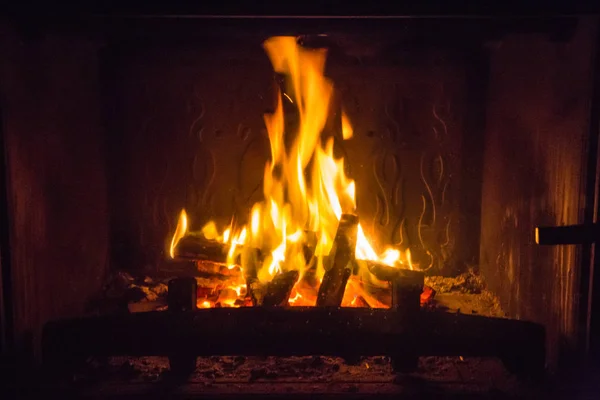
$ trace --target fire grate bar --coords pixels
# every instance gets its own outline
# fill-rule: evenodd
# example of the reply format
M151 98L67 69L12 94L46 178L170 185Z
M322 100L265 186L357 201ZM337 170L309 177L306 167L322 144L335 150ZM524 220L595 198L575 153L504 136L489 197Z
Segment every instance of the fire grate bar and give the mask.
M402 370L407 358L422 356L492 356L501 358L510 371L529 377L539 377L543 375L545 360L545 329L537 324L523 321L430 311L408 312L402 309L327 308L323 307L248 307L234 309L222 308L175 312L153 312L116 316L82 318L49 322L44 328L42 345L45 363L53 369L70 365L89 356L171 356L176 355L187 356L232 355L261 356L327 355L346 357L377 355L389 355L396 370Z

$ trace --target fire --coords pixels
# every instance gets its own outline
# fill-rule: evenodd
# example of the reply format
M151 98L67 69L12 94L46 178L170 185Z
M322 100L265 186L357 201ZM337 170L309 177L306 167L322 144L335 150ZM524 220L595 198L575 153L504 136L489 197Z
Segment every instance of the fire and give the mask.
M277 102L274 113L263 115L270 143L271 158L265 163L263 189L264 201L254 204L250 212L248 226L230 226L220 234L214 222L208 222L201 230L206 238L228 244L227 264L232 267L236 261L236 255L245 248L259 249L264 256L258 271L258 279L264 283L268 282L278 273L290 270L298 270L301 277L290 296L289 303L295 305L315 305L316 291L304 284L302 278L310 268L316 268L316 280L322 281L325 265L325 258L331 250L342 213L356 213L356 184L345 173L344 159L335 157L335 136L325 137L323 130L330 115L330 104L333 92L333 84L324 74L327 51L301 48L294 37L274 37L265 41L264 48L269 57L275 72L285 76L285 87L278 90ZM412 269L410 253L391 248L378 255L359 223L355 253L356 259L378 261L391 266L406 264ZM171 242L170 254L188 229L188 218L183 210ZM340 109L339 134L344 141L352 138L353 131L349 118ZM359 295L366 300L368 296L353 277L346 291L352 291L350 299L355 302ZM298 116L297 123L288 122L284 113L284 104L295 108ZM307 261L304 254L306 247L313 249L314 258ZM374 307L379 305L373 299Z
M186 214L185 210L182 210L179 218L177 226L170 245L170 254L171 258L174 258L174 251L175 247L179 241L185 234L187 232L188 226L187 214ZM215 233L217 232L216 227L214 223L213 224ZM208 237L205 232L205 236ZM211 224L209 223L207 226Z

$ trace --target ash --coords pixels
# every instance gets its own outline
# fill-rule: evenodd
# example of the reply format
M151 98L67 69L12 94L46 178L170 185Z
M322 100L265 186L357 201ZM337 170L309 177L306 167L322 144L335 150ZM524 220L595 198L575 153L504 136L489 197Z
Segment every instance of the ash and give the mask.
M455 277L433 276L425 277L425 285L434 289L436 293L434 306L452 312L458 312L476 314L491 317L506 317L507 315L501 308L498 298L490 291L486 289L486 285L482 277L472 270L468 271Z
M421 357L417 371L409 375L396 375L391 370L389 358L384 356L363 358L352 363L336 357L315 356L297 357L268 357L215 356L198 358L195 372L185 379L185 385L200 386L203 391L222 393L235 388L239 391L264 393L309 392L331 392L392 393L401 392L419 382L437 390L456 391L463 393L517 394L527 390L495 360L487 358L437 357ZM158 384L172 381L167 357L113 357L104 360L90 359L85 370L74 378L79 384L95 382L129 384Z

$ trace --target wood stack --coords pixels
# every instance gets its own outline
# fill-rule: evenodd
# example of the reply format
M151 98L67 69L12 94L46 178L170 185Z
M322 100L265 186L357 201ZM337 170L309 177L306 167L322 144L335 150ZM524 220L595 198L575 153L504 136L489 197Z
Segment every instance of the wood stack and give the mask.
M317 306L340 306L343 298L347 282L356 264L354 256L354 250L356 245L358 225L358 216L350 214L342 214L332 249L327 259L330 261L317 296ZM291 292L299 277L299 272L293 270L283 272L277 275L267 284L262 284L258 278L258 271L263 261L262 253L257 249L238 245L236 255L236 263L244 266L244 278L246 283L247 295L254 306L276 307L288 305ZM233 277L237 277L241 272L240 268L226 265L229 245L214 240L210 240L198 235L188 234L180 240L174 250L175 260L191 260L196 261L198 276L205 277L213 277L223 280ZM308 239L304 247L304 254L306 262L309 268L304 275L304 281L316 285L316 266L314 254L317 240L315 232L305 232ZM203 290L201 284L198 290Z

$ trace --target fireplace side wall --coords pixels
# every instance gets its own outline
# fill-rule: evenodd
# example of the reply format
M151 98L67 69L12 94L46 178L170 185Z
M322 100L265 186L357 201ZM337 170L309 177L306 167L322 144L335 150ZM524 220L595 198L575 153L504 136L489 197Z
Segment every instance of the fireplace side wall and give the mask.
M0 43L3 55L0 65L3 127L7 165L10 247L15 339L20 352L35 355L41 327L47 320L81 315L90 296L99 292L107 271L108 239L108 223L103 134L100 116L97 58L97 45L88 39L68 35L50 34L24 35L13 26L1 26Z
M534 35L509 37L492 47L483 178L480 261L482 272L490 288L500 297L503 307L511 317L543 323L547 327L548 362L552 369L559 363L559 349L575 346L579 248L575 246L542 247L535 244L534 227L540 225L553 226L582 223L582 200L589 104L592 84L592 59L595 24L593 20L581 19L575 36L568 42L555 42Z

